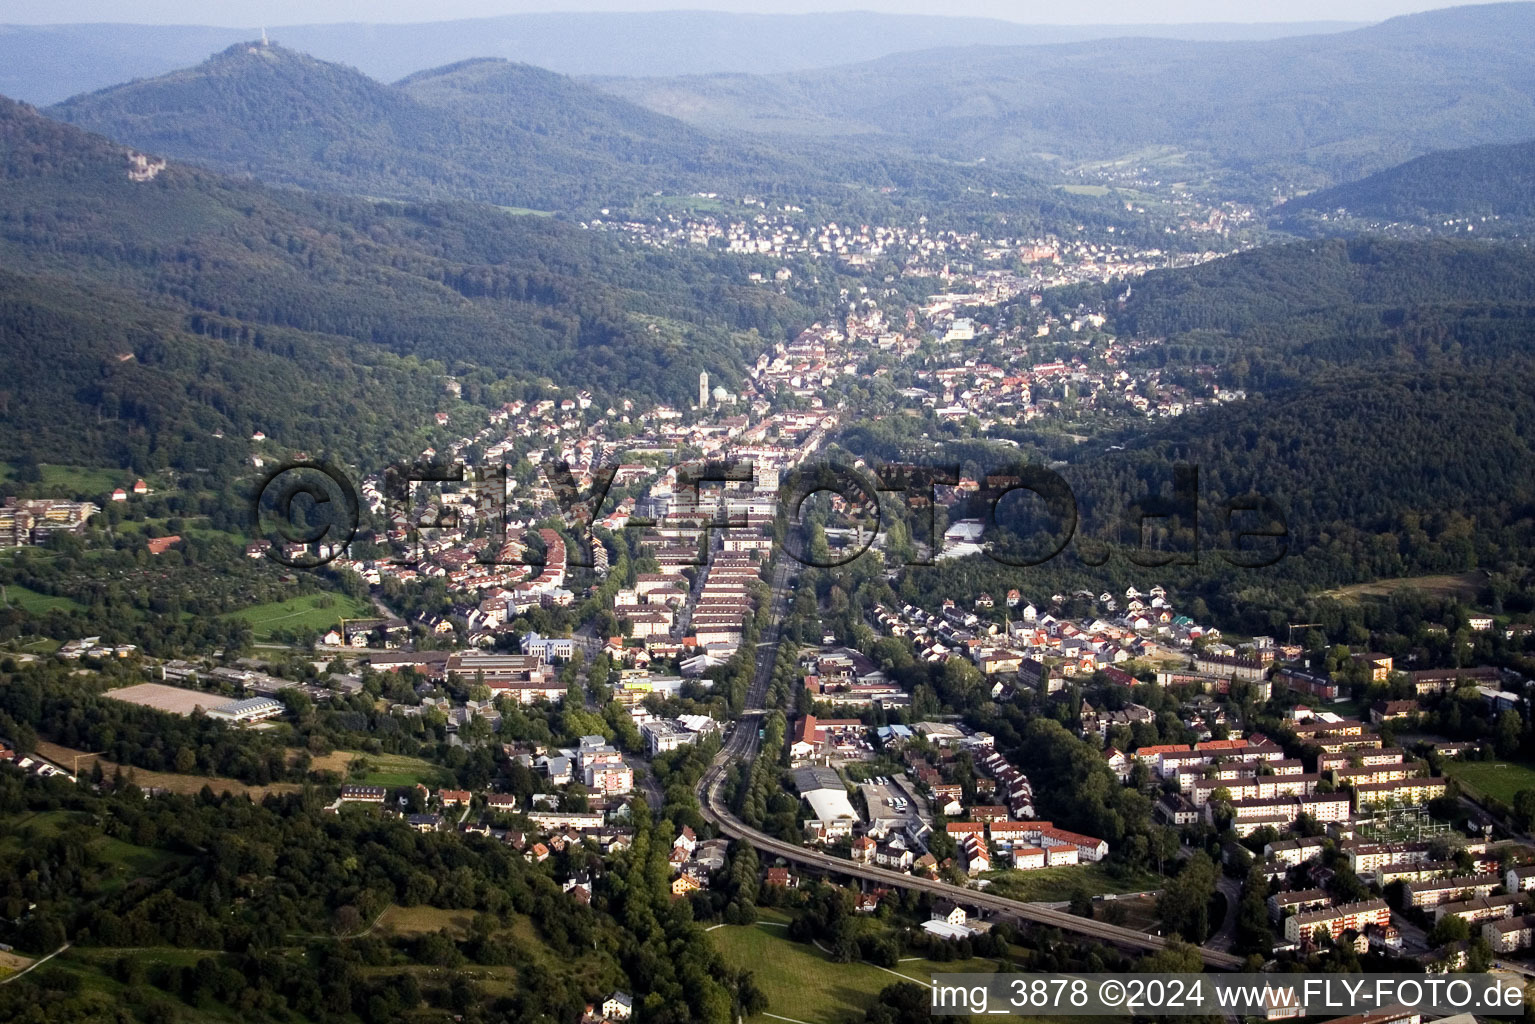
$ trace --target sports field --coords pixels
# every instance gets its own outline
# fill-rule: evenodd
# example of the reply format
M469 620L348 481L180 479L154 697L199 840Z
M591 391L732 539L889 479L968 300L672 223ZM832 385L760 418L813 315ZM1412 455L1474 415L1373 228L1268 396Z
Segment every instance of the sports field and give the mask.
M205 711L229 703L236 698L157 683L143 683L104 691L103 696L117 700L183 716L191 716L196 709L201 708Z
M1490 761L1470 761L1448 760L1442 763L1443 774L1456 778L1478 794L1498 800L1511 806L1517 792L1526 789L1535 789L1535 767L1521 763L1496 760Z

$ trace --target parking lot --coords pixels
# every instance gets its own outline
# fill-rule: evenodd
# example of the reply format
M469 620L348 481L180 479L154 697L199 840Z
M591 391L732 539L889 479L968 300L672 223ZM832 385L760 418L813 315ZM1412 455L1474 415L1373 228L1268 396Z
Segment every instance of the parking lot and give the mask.
M860 791L864 798L870 818L889 818L916 819L918 815L917 803L908 792L889 776L881 776L860 784Z

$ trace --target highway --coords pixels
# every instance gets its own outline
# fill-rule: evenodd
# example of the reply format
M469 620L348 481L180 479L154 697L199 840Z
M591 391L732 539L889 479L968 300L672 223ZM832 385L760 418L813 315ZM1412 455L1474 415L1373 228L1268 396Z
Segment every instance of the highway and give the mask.
M783 558L775 570L772 582L772 619L758 650L757 668L745 708L723 746L700 781L699 792L702 812L724 835L748 843L762 853L817 870L873 882L883 886L924 892L968 907L1007 915L1029 922L1092 938L1123 949L1153 952L1167 945L1164 938L971 889L858 863L775 838L751 828L734 815L722 792L728 765L748 763L757 755L762 707L775 659L788 597L789 559ZM1234 970L1242 967L1244 960L1222 950L1200 948L1201 957L1208 968Z

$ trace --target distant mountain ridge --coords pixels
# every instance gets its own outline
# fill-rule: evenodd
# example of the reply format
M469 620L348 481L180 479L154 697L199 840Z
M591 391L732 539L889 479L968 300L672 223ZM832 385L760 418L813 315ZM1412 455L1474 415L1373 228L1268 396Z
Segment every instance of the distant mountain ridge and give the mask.
M766 76L724 75L602 81L608 91L700 126L835 137L862 134L898 140L912 149L957 160L1019 160L1046 154L1071 163L1132 157L1177 176L1211 163L1241 170L1284 168L1322 184L1358 177L1434 149L1516 141L1535 135L1535 4L1525 2L1454 8L1403 17L1343 33L1257 42L1212 43L1130 39L1023 48L1006 46L931 50L830 69Z
M1251 39L1343 30L1357 25L1347 22L1086 26L1026 25L993 19L894 15L857 11L801 15L738 14L712 11L656 11L528 14L412 24L337 24L268 26L270 38L323 60L348 64L381 81L393 81L420 70L478 57L499 57L568 74L639 76L738 72L763 74L856 62L904 51L973 44L1043 44L1122 36L1153 36L1190 39ZM134 79L156 76L196 63L210 53L258 35L258 29L114 24L0 25L0 93L41 105Z
M844 139L837 146L729 132L711 133L608 94L587 83L525 64L484 57L418 72L390 86L356 70L259 41L236 44L194 67L72 98L46 110L49 115L150 152L269 182L334 192L406 200L460 200L590 217L664 195L723 195L829 208L839 218L865 221L887 216L892 206L921 207L913 216L936 212L951 220L973 216L1005 219L1011 230L1053 231L1076 225L1114 226L1120 237L1164 244L1162 231L1111 198L1071 195L1038 180L1035 167L953 163L887 146Z
M191 68L74 98L47 110L53 116L148 151L270 181L392 198L458 199L552 210L588 200L605 201L664 188L675 189L776 174L783 161L758 143L726 148L696 128L628 103L553 72L498 60L474 60L416 75L391 87L354 70L273 45L240 43Z
M1441 220L1446 217L1535 218L1535 140L1506 145L1491 145L1431 153L1361 179L1291 199L1277 211L1283 216L1309 211L1326 214L1340 209L1355 217L1395 221Z

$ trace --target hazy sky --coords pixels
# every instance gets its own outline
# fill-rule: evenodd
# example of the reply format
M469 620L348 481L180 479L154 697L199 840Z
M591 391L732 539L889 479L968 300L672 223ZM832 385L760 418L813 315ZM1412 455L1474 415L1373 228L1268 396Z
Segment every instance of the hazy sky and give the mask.
M349 21L432 21L500 14L554 11L707 9L744 12L787 13L857 9L897 13L989 16L1027 23L1062 24L1313 21L1318 20L1375 21L1403 13L1456 5L1448 0L1417 2L1413 0L1103 0L850 0L844 4L831 0L429 0L131 0L5 0L0 5L0 23L118 22L247 26Z

